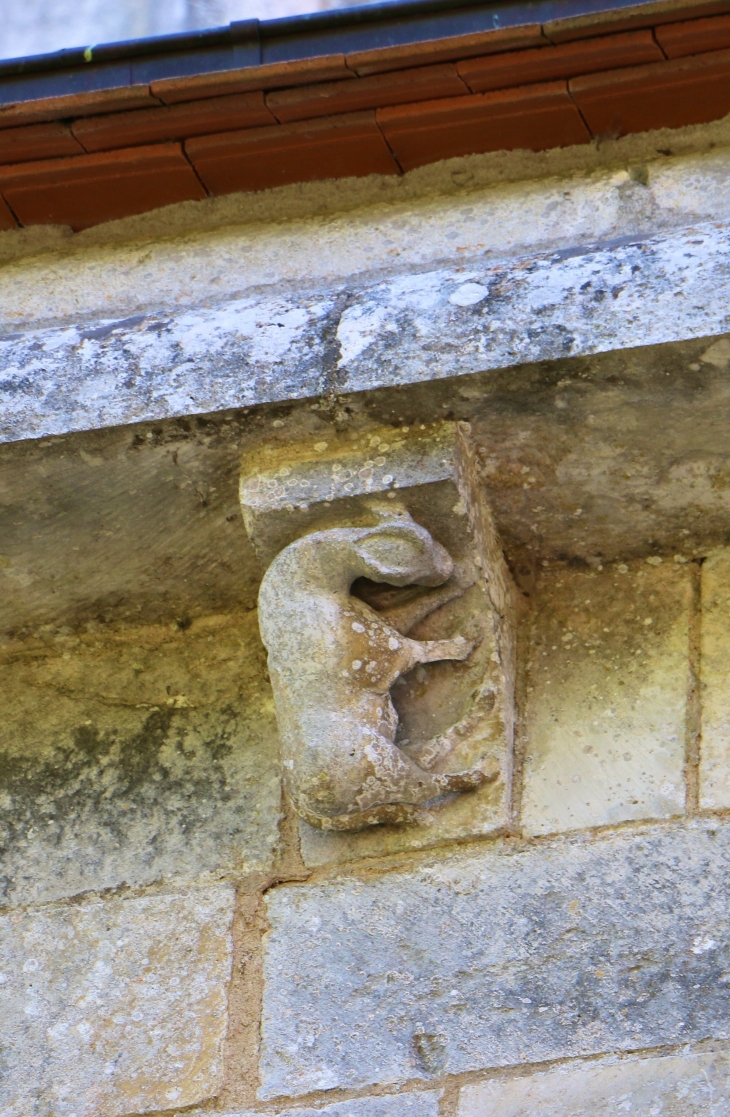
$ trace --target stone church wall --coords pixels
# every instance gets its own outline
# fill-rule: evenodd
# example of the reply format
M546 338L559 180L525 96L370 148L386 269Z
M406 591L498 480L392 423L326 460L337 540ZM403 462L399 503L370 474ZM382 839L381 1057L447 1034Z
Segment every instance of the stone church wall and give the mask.
M333 379L322 390L204 416L149 394L151 412L83 430L62 421L66 397L37 394L35 431L0 447L2 630L0 652L0 1114L4 1117L132 1117L139 1114L245 1117L601 1117L626 1112L672 1117L730 1114L730 826L730 570L726 402L730 345L719 327L709 336L695 335L544 359L422 383L393 381L349 392ZM238 494L240 454L350 438L391 450L377 431L425 430L441 420L470 422L479 472L524 606L517 634L516 728L512 779L504 821L486 834L467 792L458 836L407 823L362 835L323 833L300 821L283 791L276 716L255 604L263 568L242 525ZM365 199L360 210L311 213L276 222L262 212L245 223L194 229L190 210L166 216L169 231L113 230L66 245L58 230L39 248L15 238L0 275L10 340L104 312L124 318L211 304L211 291L243 298L246 274L279 298L316 276L324 294L358 274L380 284L432 266L464 247L465 269L483 251L525 261L530 252L592 251L596 240L643 228L659 237L726 220L726 148L702 150L698 131L693 152L633 162L580 168L543 164L553 177L433 191L406 199ZM483 173L495 164L480 158L449 172ZM276 204L304 205L302 192L291 191Z

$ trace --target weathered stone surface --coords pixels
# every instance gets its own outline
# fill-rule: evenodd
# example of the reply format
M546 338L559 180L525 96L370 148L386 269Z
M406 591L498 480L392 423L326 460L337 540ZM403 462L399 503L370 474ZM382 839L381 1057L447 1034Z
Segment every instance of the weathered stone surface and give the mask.
M526 749L522 818L527 833L538 834L606 824L634 818L666 817L683 813L686 707L689 684L689 618L692 595L690 566L664 563L655 566L645 562L613 565L601 571L581 572L562 567L544 573L536 596L537 610L531 629L528 699L525 723Z
M0 650L0 689L4 695L0 734L0 905L45 901L92 889L144 884L164 878L194 879L203 873L268 868L277 842L280 802L278 741L255 613L201 618L185 628L153 626L62 635L5 645Z
M593 247L585 246L500 262L454 262L434 270L399 275L378 283L333 284L326 289L251 293L245 297L160 313L146 312L119 319L107 317L4 335L0 342L2 424L0 438L4 441L320 395L332 390L355 392L489 370L525 363L722 334L730 329L726 287L730 234L723 224L700 224L690 230L652 236L632 235Z
M261 1095L265 1099L339 1087L351 1087L610 1051L641 1048L705 1037L727 1038L730 1001L730 827L720 823L696 824L614 835L598 841L566 841L512 852L508 848L465 854L368 879L344 878L310 886L284 886L267 894L271 929L266 950Z
M250 439L256 418L220 416L215 420L173 421L162 426L87 432L67 438L15 443L0 447L0 633L32 630L49 622L76 629L88 623L150 624L253 608L261 573L242 524L237 493L241 439Z
M509 1080L493 1080L464 1087L461 1092L457 1117L613 1117L622 1113L660 1117L721 1117L730 1112L730 1059L726 1052L718 1052L622 1061L602 1066L565 1066L550 1072Z
M339 524L363 514L363 499L404 497L395 490L409 490L447 480L455 483L456 423L450 422L371 428L361 434L331 430L326 440L314 436L297 442L269 439L244 455L241 467L240 500L247 532L265 566L284 548L300 536L329 524Z
M227 986L231 965L231 926L234 890L223 884L134 898L102 900L17 913L0 918L0 1004L2 1063L0 1111L8 1117L115 1117L199 1103L215 1094L222 1077L222 1044L226 1033Z
M439 1117L438 1093L427 1091L413 1093L402 1093L397 1095L361 1097L316 1108L309 1107L283 1110L276 1110L271 1117ZM260 1111L237 1111L228 1113L222 1113L219 1117L261 1117ZM204 1117L204 1111L194 1112L186 1111L192 1117Z
M702 566L701 577L701 674L702 720L700 754L700 805L709 810L730 807L730 658L728 651L730 636L730 550L722 549L709 556Z

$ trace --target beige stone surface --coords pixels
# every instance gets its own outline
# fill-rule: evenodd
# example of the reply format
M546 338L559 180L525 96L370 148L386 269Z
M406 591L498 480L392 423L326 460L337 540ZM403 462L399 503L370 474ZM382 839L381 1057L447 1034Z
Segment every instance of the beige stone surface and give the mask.
M100 900L15 913L0 919L0 1014L3 1075L0 1081L0 1112L6 1117L118 1117L198 1103L216 1094L222 1075L222 1047L226 1031L227 988L231 967L231 926L235 891L225 883L212 886L135 897Z
M361 1097L326 1105L283 1110L269 1111L270 1117L438 1117L439 1109L439 1095L433 1090L411 1093L402 1093L394 1095ZM220 1113L220 1117L262 1117L261 1111L245 1111ZM180 1114L179 1117L204 1117L204 1111L192 1113L188 1110L186 1115Z
M602 571L575 571L561 567L551 569L541 578L530 642L523 811L523 825L529 834L548 833L642 818L662 818L680 814L684 808L683 777L686 705L689 683L689 621L691 597L691 567L664 562L614 563Z
M701 670L702 718L699 790L701 807L711 810L730 807L730 550L722 549L710 555L702 565L701 584L702 621L701 626Z
M265 870L271 865L278 838L280 799L278 741L255 612L203 617L183 626L153 625L111 629L99 624L79 633L52 633L0 646L0 691L3 695L3 716L0 725L0 907L58 899L91 889L146 884L164 879L191 881L206 873Z
M623 1113L638 1117L726 1117L730 1112L730 1057L723 1051L716 1053L691 1054L616 1062L611 1065L597 1066L571 1064L549 1072L510 1080L492 1080L464 1087L461 1091L457 1117L615 1117Z

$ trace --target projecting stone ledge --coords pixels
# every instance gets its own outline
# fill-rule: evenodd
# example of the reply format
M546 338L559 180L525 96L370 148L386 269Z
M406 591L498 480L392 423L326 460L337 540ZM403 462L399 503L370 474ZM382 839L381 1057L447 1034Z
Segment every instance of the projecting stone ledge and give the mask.
M338 879L312 886L284 886L269 893L270 935L266 954L261 1098L296 1096L315 1090L369 1085L612 1051L633 1050L730 1034L730 825L707 822L620 834L598 840L561 841L513 852L508 849L460 855L375 879Z
M464 375L535 362L718 335L729 331L728 288L729 229L724 225L707 223L666 236L636 237L521 258L464 265L460 260L433 271L396 275L380 283L273 294L266 290L248 297L166 313L139 314L122 320L99 319L0 336L0 442L317 396L330 392L348 393Z

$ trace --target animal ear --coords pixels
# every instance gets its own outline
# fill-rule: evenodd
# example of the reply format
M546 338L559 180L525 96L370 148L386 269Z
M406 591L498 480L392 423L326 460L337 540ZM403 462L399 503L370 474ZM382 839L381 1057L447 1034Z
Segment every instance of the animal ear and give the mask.
M416 535L406 534L396 531L379 530L362 538L355 546L356 552L365 564L369 576L374 580L381 580L406 586L418 570L424 549L423 541Z

